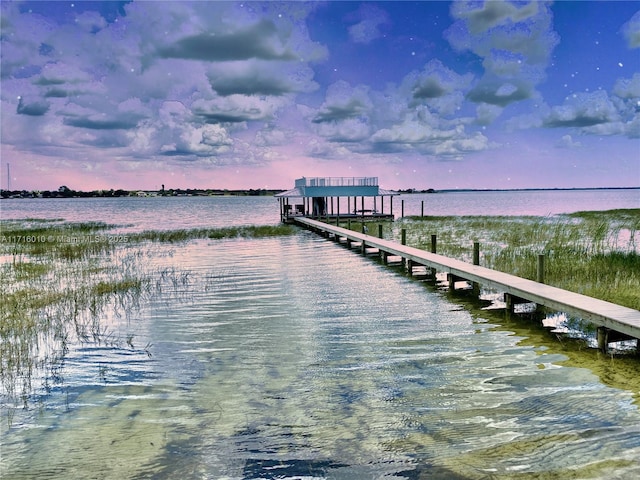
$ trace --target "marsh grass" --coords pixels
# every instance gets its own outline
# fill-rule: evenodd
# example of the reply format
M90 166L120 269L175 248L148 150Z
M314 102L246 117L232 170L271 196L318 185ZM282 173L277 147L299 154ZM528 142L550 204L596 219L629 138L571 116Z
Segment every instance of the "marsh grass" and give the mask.
M214 239L237 238L257 238L290 235L299 230L291 225L282 224L277 225L225 227L205 229L186 229L162 231L145 231L129 236L134 241L143 241L166 242L173 243L205 238Z
M431 234L437 234L437 253L470 262L472 257L473 241L479 241L481 245L481 265L529 279L536 279L537 259L538 254L545 254L545 283L640 310L640 215L640 209L626 209L595 212L584 212L546 217L520 216L469 216L409 217L397 222L392 233L393 238L399 241L401 228L407 229L407 245L430 250Z
M298 230L291 225L234 227L213 229L193 229L122 234L112 233L117 226L99 222L68 222L30 218L0 222L0 350L0 399L2 404L28 407L35 392L43 388L48 392L53 385L63 382L61 366L71 345L89 343L117 348L133 349L135 333L115 334L104 322L113 317L124 318L128 328L135 330L134 318L141 305L159 296L184 299L184 294L194 282L189 272L173 268L155 269L149 266L149 260L159 253L148 245L185 242L197 239L251 238L290 235ZM141 354L151 356L150 344L139 349ZM39 379L39 385L32 384L34 377Z

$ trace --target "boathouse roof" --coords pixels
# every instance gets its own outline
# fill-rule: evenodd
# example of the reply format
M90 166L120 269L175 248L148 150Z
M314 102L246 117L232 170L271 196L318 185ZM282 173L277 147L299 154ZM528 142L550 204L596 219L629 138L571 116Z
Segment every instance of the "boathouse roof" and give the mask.
M357 196L361 197L390 196L397 195L399 193L379 188L378 177L304 177L295 180L295 188L275 195L277 197L342 197Z

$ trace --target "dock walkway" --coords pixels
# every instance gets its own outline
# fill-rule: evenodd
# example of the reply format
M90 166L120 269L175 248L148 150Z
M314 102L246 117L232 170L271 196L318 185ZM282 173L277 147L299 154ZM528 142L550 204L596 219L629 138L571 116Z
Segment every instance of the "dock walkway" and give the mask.
M308 228L355 242L363 242L368 247L373 248L392 256L399 256L416 264L432 268L442 272L504 292L514 298L520 298L582 319L595 325L640 340L640 311L530 280L429 252L401 244L307 218L296 218L296 222ZM601 341L599 329L599 345L606 345L607 334Z

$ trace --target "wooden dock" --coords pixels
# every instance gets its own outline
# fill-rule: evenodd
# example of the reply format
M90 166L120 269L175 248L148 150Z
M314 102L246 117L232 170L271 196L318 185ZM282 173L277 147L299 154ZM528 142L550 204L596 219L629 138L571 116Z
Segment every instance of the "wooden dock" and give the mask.
M524 300L580 318L598 327L598 346L605 351L608 342L626 338L640 339L640 311L612 303L512 275L401 244L307 218L299 217L295 221L305 227L328 236L332 235L338 240L342 238L349 243L354 242L360 244L361 250L366 252L366 248L375 248L385 255L401 257L412 264L422 265L449 274L449 278L470 281L505 293L506 298L515 302Z

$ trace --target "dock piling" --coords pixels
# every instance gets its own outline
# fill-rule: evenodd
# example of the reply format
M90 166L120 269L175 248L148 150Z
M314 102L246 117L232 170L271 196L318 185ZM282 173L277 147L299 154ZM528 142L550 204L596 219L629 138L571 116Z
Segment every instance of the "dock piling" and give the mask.
M473 265L480 266L480 245L478 241L473 242ZM472 287L474 296L478 297L480 293L480 284L477 282L472 282Z
M544 254L540 254L538 255L537 264L537 282L540 283L544 283L544 270L545 256Z

